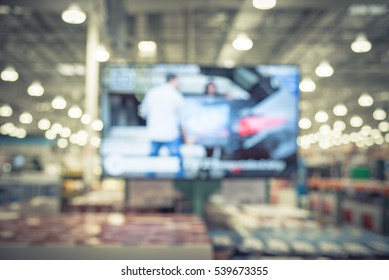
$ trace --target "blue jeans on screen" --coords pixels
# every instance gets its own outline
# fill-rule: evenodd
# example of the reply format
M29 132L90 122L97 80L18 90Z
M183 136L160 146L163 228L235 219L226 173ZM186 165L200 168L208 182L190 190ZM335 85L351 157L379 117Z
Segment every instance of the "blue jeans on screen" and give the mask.
M151 141L151 150L149 156L154 157L159 156L159 152L162 147L166 146L169 152L169 155L173 157L177 157L179 160L179 170L177 174L176 175L177 178L182 178L184 174L183 171L183 161L182 156L180 152L180 147L182 143L181 138L174 139L176 140L165 142L155 141ZM155 177L155 172L148 172L146 177Z

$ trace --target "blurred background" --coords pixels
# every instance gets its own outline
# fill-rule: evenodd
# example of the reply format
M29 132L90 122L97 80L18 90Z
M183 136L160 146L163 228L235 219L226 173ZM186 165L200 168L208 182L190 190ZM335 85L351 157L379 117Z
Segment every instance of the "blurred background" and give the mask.
M293 259L389 259L389 162L389 92L387 79L389 72L389 7L386 0L333 0L323 1L293 0L215 0L207 1L163 0L103 0L95 1L1 0L0 5L0 253L1 259L68 258L129 259L133 258L252 259L288 258ZM100 90L104 67L109 65L152 64L158 63L186 64L191 63L228 68L264 64L292 64L300 67L299 136L296 140L299 148L299 166L293 177L287 179L259 178L205 181L137 180L103 178L99 152L104 125L101 119Z

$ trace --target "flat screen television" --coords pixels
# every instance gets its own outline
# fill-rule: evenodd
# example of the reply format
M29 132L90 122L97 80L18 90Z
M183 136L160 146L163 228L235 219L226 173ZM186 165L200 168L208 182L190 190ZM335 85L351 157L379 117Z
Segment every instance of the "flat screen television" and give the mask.
M104 176L125 178L192 179L210 179L262 177L278 177L287 178L294 176L297 166L296 160L298 128L299 68L294 65L263 65L226 68L204 66L193 64L160 64L156 65L108 65L103 72L103 82L101 98L101 113L104 124L104 129L100 151ZM175 78L174 86L166 86L168 78Z

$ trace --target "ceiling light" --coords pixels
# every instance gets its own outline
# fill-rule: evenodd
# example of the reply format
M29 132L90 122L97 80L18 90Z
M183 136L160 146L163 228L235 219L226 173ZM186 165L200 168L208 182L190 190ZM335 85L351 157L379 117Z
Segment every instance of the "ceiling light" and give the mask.
M78 138L79 138L77 134L73 134L69 137L69 141L73 144L77 144L78 142Z
M320 110L322 111L318 111L315 115L315 120L318 122L323 123L327 121L328 119L328 114L324 111Z
M0 76L3 81L12 82L16 81L18 79L19 75L15 68L11 66L7 66L1 73Z
M377 108L373 113L373 118L376 120L383 120L385 119L387 115L385 111L383 109L379 108Z
M82 11L78 5L74 4L71 4L68 9L62 12L62 17L63 21L64 21L71 24L79 24L83 23L86 19L86 15L85 12Z
M375 144L380 145L384 144L384 138L382 135L381 137L374 139Z
M42 130L46 130L50 128L51 124L49 120L44 118L45 119L41 119L38 123L38 128Z
M17 130L16 128L15 135L16 137L20 139L25 138L27 134L26 130L22 128L18 128Z
M11 7L6 5L0 5L0 14L9 14L11 11Z
M332 66L326 61L324 61L320 63L315 70L316 75L320 77L329 77L333 75L334 71Z
M339 116L344 116L346 115L348 111L347 107L343 104L338 104L334 107L333 111L334 115Z
M341 140L342 144L349 144L350 142L350 136L346 134L344 134L341 136Z
M156 55L157 47L157 45L155 41L140 41L138 44L139 55L142 57L152 57Z
M8 123L3 124L0 129L2 134L9 134L11 133L16 129L13 123L8 122Z
M322 135L326 135L330 134L331 131L331 127L329 125L325 124L325 125L320 126L319 130Z
M276 0L253 0L252 3L253 7L254 7L261 10L266 10L274 8L276 5Z
M357 116L353 116L350 120L350 125L353 127L361 127L363 124L363 119L361 117Z
M352 51L353 51L356 53L365 53L371 50L372 46L371 42L367 39L366 35L362 33L361 33L357 35L355 40L352 42L351 47Z
M346 128L346 124L342 121L338 120L336 121L335 121L333 126L334 130L339 131L344 131Z
M369 94L365 93L364 93L359 97L358 102L358 104L363 107L367 107L371 106L374 102L374 99Z
M235 39L232 44L235 49L239 51L246 51L250 50L253 46L253 41L245 34L239 34Z
M367 136L369 135L372 130L371 126L367 125L364 125L361 129L360 131L362 135Z
M373 129L370 131L370 135L374 138L377 138L381 136L382 136L381 133L381 131L377 129Z
M63 138L60 138L57 142L57 144L59 148L63 148L63 149L67 147L68 145L68 140Z
M55 97L52 101L51 104L54 109L62 110L62 109L66 108L67 104L66 100L62 97L60 96Z
M83 114L81 118L81 122L85 125L88 125L91 121L92 119L90 115L85 113L86 114Z
M42 96L44 92L44 89L42 85L39 81L35 81L28 87L27 91L30 96Z
M227 68L232 68L236 65L235 64L234 60L230 59L226 59L224 62L224 66Z
M299 127L302 129L308 129L310 128L312 124L310 120L307 118L304 118L300 119L299 123Z
M59 133L61 137L66 138L70 137L70 136L72 133L71 129L68 127L63 127L60 131Z
M91 128L96 131L101 131L103 129L104 125L102 121L98 119L96 120L94 120L91 125Z
M101 139L97 136L93 136L90 140L91 145L95 147L99 147L101 143Z
M56 68L59 73L64 76L73 76L74 74L74 69L72 64L66 63L61 63L57 65L57 68Z
M76 64L68 63L59 63L56 68L59 73L64 76L84 76L85 74L85 66L82 64L74 63Z
M53 123L50 129L50 131L55 132L53 133L59 134L63 128L62 124L58 123Z
M389 122L385 121L381 122L380 122L378 126L378 129L382 132L388 132L389 130Z
M388 132L385 136L385 139L386 143L389 143L389 134Z
M311 143L308 137L306 136L302 136L297 138L297 142L298 146L302 147L306 147L310 146Z
M99 62L104 62L108 61L110 57L110 53L108 51L105 47L106 46L101 45L97 47L94 53L94 58Z
M320 148L325 150L331 148L332 146L329 140L325 139L327 140L323 140L319 142L319 146Z
M387 6L383 3L381 4L352 4L348 9L349 14L352 16L378 16L386 14L388 10Z
M49 140L54 140L57 136L57 135L54 131L50 130L47 130L45 133L45 138Z
M13 113L13 109L7 104L5 104L0 107L0 116L3 117L10 117Z
M83 130L79 130L81 131L78 131L76 135L77 135L76 138L77 142L75 143L78 144L80 146L85 146L88 142L88 135L87 131Z
M83 112L82 111L80 107L76 105L72 106L68 111L68 116L71 118L75 118L73 119L79 118L81 117Z
M23 124L30 124L33 120L33 118L31 114L27 112L25 112L21 114L19 118L19 121Z
M86 146L88 143L88 139L82 138L78 139L77 145L78 144L80 146Z
M300 83L299 87L302 92L312 92L316 89L316 85L314 81L312 79L308 78L304 78Z

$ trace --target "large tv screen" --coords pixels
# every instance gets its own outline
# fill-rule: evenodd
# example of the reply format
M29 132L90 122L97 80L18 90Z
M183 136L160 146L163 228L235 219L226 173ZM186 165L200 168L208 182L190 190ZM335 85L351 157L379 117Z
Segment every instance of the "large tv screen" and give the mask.
M222 68L197 65L165 65L111 65L104 70L103 91L101 96L102 116L105 125L101 147L101 156L104 176L129 178L188 179L220 179L228 177L291 177L295 173L298 129L299 69L293 65L261 65L249 67Z

